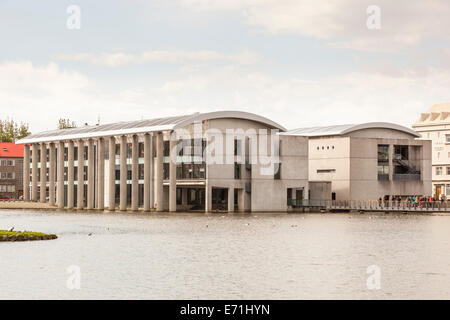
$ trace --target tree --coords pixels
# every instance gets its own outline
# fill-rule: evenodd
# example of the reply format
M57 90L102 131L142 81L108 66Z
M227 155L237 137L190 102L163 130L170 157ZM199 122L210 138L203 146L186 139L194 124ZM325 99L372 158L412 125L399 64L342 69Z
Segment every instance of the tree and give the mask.
M64 119L60 118L58 121L58 129L66 129L75 128L77 127L75 122L68 119Z
M20 124L16 123L15 121L11 119L6 119L8 120L0 120L0 141L3 142L13 142L13 141L21 139L29 135L30 135L29 127L28 123L21 122Z

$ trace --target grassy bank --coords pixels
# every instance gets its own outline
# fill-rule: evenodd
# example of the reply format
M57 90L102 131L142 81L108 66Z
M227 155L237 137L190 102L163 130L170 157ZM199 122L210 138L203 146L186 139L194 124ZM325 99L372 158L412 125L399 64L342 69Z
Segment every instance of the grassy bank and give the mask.
M14 231L0 230L0 241L22 241L43 240L47 240L56 239L57 237L56 235L52 234L47 234L39 232L23 231L24 232L18 231Z

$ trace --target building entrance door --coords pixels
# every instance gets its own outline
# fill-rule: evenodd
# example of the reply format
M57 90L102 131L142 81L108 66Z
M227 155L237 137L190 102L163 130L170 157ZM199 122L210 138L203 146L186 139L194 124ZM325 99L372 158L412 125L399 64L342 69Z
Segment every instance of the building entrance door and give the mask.
M212 188L212 210L225 211L229 210L228 209L228 189L226 188Z
M443 192L443 186L441 185L436 185L436 194L435 192L436 199L440 199L440 196Z

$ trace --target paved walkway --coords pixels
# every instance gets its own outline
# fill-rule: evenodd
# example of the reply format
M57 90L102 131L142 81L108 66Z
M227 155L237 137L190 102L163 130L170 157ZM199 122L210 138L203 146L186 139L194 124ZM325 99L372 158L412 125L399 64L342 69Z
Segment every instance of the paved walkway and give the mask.
M58 208L55 206L51 206L47 203L35 202L30 201L12 200L0 200L0 209L54 209Z

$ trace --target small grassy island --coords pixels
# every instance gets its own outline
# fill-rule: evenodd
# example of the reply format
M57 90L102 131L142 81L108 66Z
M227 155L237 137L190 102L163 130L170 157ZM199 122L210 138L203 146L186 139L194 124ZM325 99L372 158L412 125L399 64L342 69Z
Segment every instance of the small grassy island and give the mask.
M52 234L47 234L38 232L22 231L24 232L18 231L14 231L0 230L0 241L22 241L43 240L47 240L56 239L57 237L56 235Z

